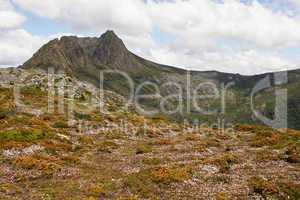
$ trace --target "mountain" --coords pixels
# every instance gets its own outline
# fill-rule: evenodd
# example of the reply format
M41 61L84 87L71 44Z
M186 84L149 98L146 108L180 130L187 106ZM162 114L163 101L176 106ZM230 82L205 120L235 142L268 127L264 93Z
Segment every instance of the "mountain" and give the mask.
M80 38L72 36L53 40L45 45L29 60L20 67L24 69L37 68L46 70L50 67L55 69L55 71L61 71L85 81L91 82L98 86L99 82L100 70L119 70L127 73L132 79L138 83L147 80L154 80L163 77L171 76L172 74L179 75L185 71L171 67L161 65L151 62L139 57L127 50L122 40L112 31L108 31L99 38ZM124 95L128 94L128 93L122 79L114 74L110 78L111 81L105 83L105 87L108 89L114 90Z
M20 67L23 69L44 69L53 68L57 71L61 71L80 80L89 82L99 87L101 70L119 70L126 73L132 80L136 87L148 81L160 86L160 93L162 97L178 93L179 91L175 85L169 86L164 86L164 83L173 82L180 86L184 97L185 102L189 93L187 85L194 91L200 83L212 83L216 85L219 94L222 94L221 86L233 82L235 86L231 86L226 97L226 113L221 113L224 108L220 97L216 99L199 100L197 102L207 110L216 110L215 114L209 115L197 112L194 106L183 104L183 112L166 114L177 120L187 119L207 121L213 124L219 116L224 117L230 122L260 123L258 120L253 120L253 111L251 110L250 99L251 92L256 84L261 80L267 77L271 77L270 82L271 88L262 91L257 98L257 109L270 118L274 116L274 106L275 102L274 93L274 74L272 73L250 76L245 76L238 74L225 73L214 71L193 71L189 72L183 69L159 64L144 59L134 54L128 50L121 39L112 31L108 31L100 37L89 37L79 38L74 36L64 37L57 39L51 41L45 45L26 62ZM300 125L296 122L300 119L300 98L297 91L300 86L299 78L300 76L300 70L288 71L288 82L286 86L289 90L288 108L289 120L289 127L300 129ZM119 74L112 73L105 75L104 88L129 97L130 90L130 86L125 78ZM141 103L147 107L151 108L155 108L159 107L161 101L157 100L142 99ZM152 94L157 91L152 85L148 84L141 88L140 94ZM170 109L174 109L178 102L171 100L167 106ZM206 94L211 92L212 88L203 88L198 93ZM190 73L190 81L187 83L187 74ZM187 110L190 106L192 110Z
M134 85L148 81L157 83L162 95L172 95L181 94L177 87L187 87L185 70L157 64L143 59L129 52L112 31L99 38L87 38L65 37L50 42L43 47L27 62L20 68L0 68L0 199L81 199L85 200L108 199L124 200L161 199L223 199L283 199L300 200L300 131L289 129L284 132L265 126L258 125L259 121L251 121L253 113L250 107L250 92L265 78L270 76L270 88L265 89L255 97L255 108L269 117L274 114L274 83L279 81L270 74L246 76L216 72L191 72L191 89L199 89L198 83L207 83L198 92L204 95L211 94L212 82L221 95L222 83L234 82L235 86L227 87L226 98L226 112L222 115L222 97L206 99L198 99L197 103L203 108L217 109L217 115L200 114L192 105L185 105L184 110L191 106L191 112L150 116L138 114L135 107L121 108L127 95L124 77L113 75L105 79L105 87L112 90L99 90L97 83L100 69L119 69L133 78ZM288 88L290 126L298 127L299 121L299 71L289 71L289 81L278 88ZM154 109L159 107L154 101L141 101L145 109ZM199 127L195 124L183 122L182 119L200 120L208 125ZM154 93L153 84L142 90L150 95ZM58 73L48 76L47 67L54 67ZM177 104L175 99L169 98L167 105L171 107ZM177 85L166 87L167 81L174 81ZM110 113L103 113L99 101ZM220 119L222 124L225 118L227 123L223 126L217 127ZM184 96L188 93L187 89L183 89ZM234 124L228 127L229 120ZM100 98L99 91L104 95ZM183 100L188 102L189 98Z
M128 51L123 42L113 31L108 31L99 38L90 38L92 37L79 38L75 36L65 36L60 39L54 39L45 45L29 60L23 64L22 68L26 69L40 67L44 69L48 69L48 67L52 67L58 70L63 70L72 75L79 75L75 72L81 71L90 75L87 71L91 68L99 70L107 69L122 70L128 73L136 74L137 72L148 70L144 68L149 68L149 70L166 71L168 72L173 71L182 71L171 67L164 66L151 62L139 57Z
M125 72L129 75L136 81L141 80L141 81L150 80L155 81L163 80L182 81L187 74L187 70L155 63L142 58L130 52L126 47L121 39L112 31L108 31L98 38L94 37L94 38L87 37L83 38L79 38L75 36L65 36L60 39L54 39L45 45L26 62L20 67L24 69L37 68L48 70L49 67L76 77L83 80L95 80L99 83L99 70L119 70ZM242 76L238 74L223 73L215 71L210 71L202 72L192 71L191 73L192 77L204 80L213 80L217 82L222 82L237 81L240 87L249 87L250 80L257 80L265 75L255 76Z

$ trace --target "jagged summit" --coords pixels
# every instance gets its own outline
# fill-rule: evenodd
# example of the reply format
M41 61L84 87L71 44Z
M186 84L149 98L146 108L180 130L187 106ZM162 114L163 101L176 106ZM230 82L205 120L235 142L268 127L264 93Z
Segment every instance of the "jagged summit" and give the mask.
M101 35L99 38L93 37L84 37L82 38L74 36L64 36L59 39L55 39L49 42L45 45L30 59L21 67L26 69L31 68L39 68L46 69L53 66L56 70L63 70L71 74L75 71L89 68L100 69L106 68L113 69L119 69L129 71L139 68L143 68L143 65L135 55L128 51L124 43L115 33L116 32L110 30Z
M144 80L155 76L156 80L164 72L178 72L178 69L157 64L146 60L130 52L126 47L123 41L118 37L114 31L108 30L99 37L88 37L64 36L59 39L55 39L49 42L42 47L26 62L20 67L26 69L32 69L30 68L48 70L49 68L53 68L57 71L63 71L68 74L83 80L92 82L99 85L99 71L105 69L120 70L138 78Z
M117 35L113 30L108 30L100 36L100 38L111 39L119 39L120 41L120 39Z
M99 39L99 41L102 46L101 47L111 48L115 48L115 49L119 48L121 50L127 50L125 45L121 39L116 35L114 31L108 30L108 31L101 35Z
M131 54L127 49L125 45L121 39L112 31L108 31L102 35L99 40L96 48L94 53L94 57L96 61L97 64L101 64L113 66L111 67L119 69L124 69L123 67L122 65L124 64L126 68L125 69L129 69L133 66L129 66L131 65L136 65L138 64L134 63L134 59Z
M56 72L62 71L81 80L90 82L99 87L99 78L100 70L119 70L126 73L137 82L148 80L160 80L163 78L170 77L172 72L176 72L176 76L182 71L168 66L160 65L144 59L130 52L126 47L123 41L116 35L114 31L109 30L99 37L88 37L66 36L50 41L42 47L26 62L20 67L24 69L40 69L47 70L50 68L54 68ZM125 84L120 81L120 77L111 77L111 81L105 84L108 88L122 94L128 93L119 85Z

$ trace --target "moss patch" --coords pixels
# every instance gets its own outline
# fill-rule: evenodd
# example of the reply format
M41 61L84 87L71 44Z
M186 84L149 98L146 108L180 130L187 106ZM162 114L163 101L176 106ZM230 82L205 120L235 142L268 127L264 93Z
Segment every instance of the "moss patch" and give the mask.
M45 131L38 129L21 129L17 130L12 130L1 132L0 133L0 142L16 141L19 142L31 142L48 138L51 138L52 136L52 135Z

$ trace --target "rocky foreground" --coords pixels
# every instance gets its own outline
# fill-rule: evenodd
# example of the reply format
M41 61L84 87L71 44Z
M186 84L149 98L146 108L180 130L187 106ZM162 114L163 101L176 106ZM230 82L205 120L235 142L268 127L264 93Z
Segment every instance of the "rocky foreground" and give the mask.
M156 199L215 199L219 200L234 199L300 199L300 132L292 130L283 133L261 126L236 125L233 130L223 132L207 127L196 128L188 125L172 122L160 116L146 118L135 113L132 109L116 112L122 103L122 97L107 91L103 103L111 114L102 114L97 110L84 113L98 98L93 86L62 76L54 76L54 86L47 84L47 75L40 72L31 72L12 69L1 71L0 106L0 199ZM63 88L69 92L65 84L69 82L73 84L74 94L54 97L55 109L49 113L49 87L53 87L58 91ZM69 106L70 101L74 107L70 112L67 107L61 110L56 108L61 99ZM22 104L16 103L16 91L20 91L17 96ZM65 85L59 85L62 79Z

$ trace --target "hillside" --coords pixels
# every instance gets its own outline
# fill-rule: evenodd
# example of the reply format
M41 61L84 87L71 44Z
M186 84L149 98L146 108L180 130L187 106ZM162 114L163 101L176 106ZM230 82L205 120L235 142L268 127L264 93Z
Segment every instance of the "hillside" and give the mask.
M82 81L87 81L99 87L100 83L100 71L107 70L119 70L127 74L134 83L135 89L140 85L146 82L151 82L159 87L161 98L179 93L177 86L179 85L183 95L183 111L171 114L161 113L178 121L185 119L192 120L198 120L211 123L215 123L220 116L226 119L227 123L246 123L256 124L261 122L253 117L253 113L250 102L251 92L254 87L258 82L266 77L271 76L271 88L266 89L267 94L260 93L258 100L254 102L258 110L270 118L273 118L275 101L274 94L274 88L273 74L265 74L250 76L245 76L237 74L222 73L215 71L206 71L202 72L194 71L190 72L190 81L187 83L187 77L188 71L174 67L161 65L144 59L128 51L123 42L113 31L108 31L98 38L80 38L73 36L56 39L43 46L36 54L21 67L23 69L41 69L48 70L49 67L77 78ZM288 127L293 128L300 129L299 125L296 121L300 120L299 96L297 90L300 85L299 79L300 75L300 69L288 72L288 83L285 85L288 90ZM209 115L198 112L191 102L187 104L187 97L189 93L197 88L200 83L213 83L217 88L219 97L215 99L202 100L197 103L206 110L215 110L215 113ZM104 85L104 89L110 90L122 95L128 97L131 91L127 80L122 75L111 73L105 75ZM151 100L143 99L141 102L142 105L152 109L160 106L161 99ZM225 106L221 102L222 88L229 83L233 83L224 96L226 107L226 113L222 112ZM156 92L155 88L148 84L141 88L140 94L152 94ZM176 99L167 102L167 108L171 110L175 108L179 105ZM205 94L211 92L210 89L201 88L196 94ZM175 86L165 86L163 85L171 81Z
M228 129L222 132L218 129L206 127L196 128L190 124L172 122L162 116L150 118L139 115L132 109L118 111L124 99L115 92L105 91L104 105L110 113L105 115L97 109L90 110L98 96L98 89L90 83L60 74L53 76L54 85L48 84L48 76L45 72L35 69L25 70L12 68L0 70L0 79L5 81L0 84L0 199L84 199L88 200L105 199L131 200L148 199L215 199L219 200L236 199L286 199L297 200L300 196L300 160L299 131L289 130L284 133L273 130L267 127L235 124L234 130ZM54 96L54 109L49 113L49 92L53 86L59 95ZM65 86L65 93L59 94L63 82L68 82L72 87ZM70 88L75 89L76 93L69 93ZM17 94L20 103L16 104L16 90ZM61 108L61 100L65 106Z

